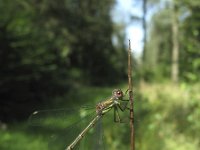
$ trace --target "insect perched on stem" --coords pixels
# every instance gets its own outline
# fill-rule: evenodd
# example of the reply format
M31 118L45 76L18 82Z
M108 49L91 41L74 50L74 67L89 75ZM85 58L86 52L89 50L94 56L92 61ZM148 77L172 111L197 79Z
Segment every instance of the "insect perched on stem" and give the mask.
M121 89L114 89L111 97L105 100L98 103L95 108L94 116L93 117L86 127L82 129L82 131L78 134L70 141L68 141L68 145L66 144L65 150L73 150L80 141L85 137L86 133L98 123L102 117L103 116L112 109L114 109L114 122L123 123L123 119L120 116L120 112L124 112L127 108L128 100L124 100L124 94ZM41 120L41 116L49 111L37 111L33 113L30 118L31 122L35 123L34 122L35 119ZM48 120L46 121L42 121L44 122L48 122ZM66 119L68 119L67 117ZM54 114L55 116L55 113ZM38 116L40 117L37 117Z
M115 89L114 91L113 89L112 96L110 98L101 102L96 105L96 116L94 118L88 125L77 137L67 148L66 150L72 150L77 143L81 140L90 128L92 128L101 117L113 108L115 109L114 113L115 113L114 117L114 121L117 122L121 122L121 119L119 115L118 108L122 111L123 111L127 108L126 105L122 107L120 101L124 101L123 98L124 95L121 89Z

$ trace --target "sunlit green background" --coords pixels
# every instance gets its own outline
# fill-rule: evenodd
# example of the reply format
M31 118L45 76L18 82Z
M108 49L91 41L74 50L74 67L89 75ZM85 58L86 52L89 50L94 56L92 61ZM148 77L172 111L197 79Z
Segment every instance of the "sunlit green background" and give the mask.
M112 17L116 17L112 10L118 3L114 0L86 0L82 1L70 0L43 0L39 1L29 0L0 0L0 150L45 150L49 148L60 149L60 143L67 141L78 129L70 133L66 126L75 119L79 119L81 114L78 107L84 105L94 106L98 102L110 96L114 88L120 88L126 91L128 87L127 82L127 53L126 26L131 23L142 27L144 35L143 45L143 52L140 57L136 57L133 49L133 77L135 121L135 141L137 150L198 150L200 146L200 22L200 2L196 0L191 1L185 0L151 0L133 1L133 5L138 5L143 15L128 14L129 22L114 22ZM103 126L90 131L88 137L80 147L95 145L97 134L96 129L101 131L106 149L113 150L125 150L130 149L130 134L129 123L119 124L113 122L113 115L110 111L102 120ZM57 109L64 108L65 112L60 115L50 112L51 115L43 116L46 124L35 124L30 121L30 116L35 110L50 109ZM80 124L80 131L90 120L84 119ZM61 136L56 140L51 139L53 134ZM65 113L72 108L76 108L73 113Z

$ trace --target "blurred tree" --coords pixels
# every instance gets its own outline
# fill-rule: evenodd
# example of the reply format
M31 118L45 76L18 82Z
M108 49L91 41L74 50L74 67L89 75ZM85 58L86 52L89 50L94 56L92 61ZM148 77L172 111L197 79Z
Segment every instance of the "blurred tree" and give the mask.
M145 58L146 68L145 79L148 80L152 79L152 77L156 77L157 79L158 80L164 77L165 78L169 77L170 72L170 68L169 63L170 65L171 47L171 21L169 17L170 12L170 8L166 7L165 9L161 10L152 17L152 20L150 26L149 35L147 43L147 49Z
M0 68L1 70L0 75L1 79L0 84L0 95L1 99L0 112L0 120L7 121L16 118L25 118L38 104L45 105L50 103L58 97L62 97L75 83L80 84L85 84L102 85L122 82L125 74L126 58L119 54L125 53L124 47L117 49L113 46L112 39L114 32L110 12L114 4L114 0L89 1L91 0L79 1L70 0L50 1L43 0L41 1L34 1L18 0L14 1L0 0L0 43Z
M172 29L172 63L171 74L171 78L174 83L177 83L179 79L178 80L179 76L179 38L178 34L179 30L179 23L178 19L179 15L178 5L175 1L173 4L172 2L172 25L171 23Z
M185 0L181 1L179 0L180 5L183 7L185 11L184 11L182 19L182 23L180 27L181 31L180 37L181 43L181 47L180 56L181 54L180 61L180 70L181 78L187 81L194 82L200 81L200 21L199 23L200 17L199 13L200 5L200 1L189 1Z
M195 81L199 80L199 53L198 49L199 45L199 26L198 21L199 17L195 11L199 7L199 3L195 2L191 2L175 0L170 2L162 3L161 8L153 15L152 20L150 25L149 35L147 43L147 48L145 60L145 65L146 63L148 69L144 72L146 72L146 78L155 77L156 79L160 79L169 78L170 74L174 82L177 82L179 77L182 79L186 79ZM171 7L171 4L176 4L175 7ZM191 28L195 34L191 34ZM170 68L170 63L172 67Z
M144 63L145 58L144 60L146 52L147 35L147 29L146 25L147 23L146 19L147 11L147 0L143 0L142 9L143 10L142 23L144 33L143 38L143 45L144 43L143 48L143 56L142 57Z
M110 10L115 1L110 1L104 0L102 1L95 1L81 2L80 6L77 12L76 12L78 16L82 16L82 18L77 25L77 26L73 32L73 34L77 35L77 40L71 46L77 51L71 51L70 56L70 61L72 66L80 68L82 70L84 78L87 79L89 78L92 82L92 84L99 84L97 85L114 82L121 80L119 75L122 75L126 70L121 67L117 66L118 62L121 61L121 64L125 64L125 59L121 60L120 57L121 57L118 53L114 48L112 42L112 38L114 30L113 27L110 15ZM120 50L125 54L125 48ZM114 74L115 78L112 78Z
M30 28L26 26L29 24L29 19L24 19L27 13L22 14L20 11L21 7L8 1L1 1L0 4L1 15L0 16L0 43L1 41L0 48L0 66L1 70L0 74L1 78L0 85L0 89L1 103L0 107L1 112L0 116L1 120L5 121L7 119L11 116L15 116L19 115L19 112L15 110L22 109L24 106L24 100L31 98L31 92L27 92L28 89L27 82L31 77L29 73L30 69L28 65L22 64L22 52L27 45L28 47L28 40L26 39ZM14 104L22 104L19 109L19 105ZM15 101L15 103L12 102Z
M144 62L146 61L146 57L148 57L147 50L146 51L147 47L147 38L148 34L147 29L148 31L147 24L148 26L148 21L147 17L150 11L156 7L154 6L157 6L160 2L160 0L144 0L140 1L133 1L137 4L135 5L141 5L142 7L141 6L142 12L142 16L134 15L136 14L131 15L132 22L133 21L141 22L143 30L143 44L142 61L142 69L140 70L142 75L142 80L146 78L145 76L147 75L145 75L148 71L150 74L148 67L148 62Z

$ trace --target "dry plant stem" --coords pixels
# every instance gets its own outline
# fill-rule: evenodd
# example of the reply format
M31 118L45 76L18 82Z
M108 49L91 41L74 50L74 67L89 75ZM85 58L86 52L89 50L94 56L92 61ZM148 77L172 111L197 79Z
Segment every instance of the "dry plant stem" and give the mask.
M135 150L135 141L134 137L135 139L134 134L134 109L133 104L134 100L133 98L132 83L132 67L131 63L132 65L131 52L131 43L129 39L128 59L128 77L129 93L130 109L130 128L131 132L129 133L131 133L130 138L131 142L130 143L131 145L130 146L131 150Z

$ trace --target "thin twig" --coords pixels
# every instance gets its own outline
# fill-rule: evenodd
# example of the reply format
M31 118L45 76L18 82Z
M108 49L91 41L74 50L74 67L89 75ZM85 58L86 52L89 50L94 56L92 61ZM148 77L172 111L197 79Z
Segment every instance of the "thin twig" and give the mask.
M130 128L131 132L130 137L131 142L130 143L131 150L135 150L135 141L134 137L135 139L134 132L134 109L133 105L134 101L133 97L132 78L132 61L131 57L132 59L131 54L131 41L129 40L128 56L128 77L129 93L130 109Z

